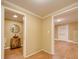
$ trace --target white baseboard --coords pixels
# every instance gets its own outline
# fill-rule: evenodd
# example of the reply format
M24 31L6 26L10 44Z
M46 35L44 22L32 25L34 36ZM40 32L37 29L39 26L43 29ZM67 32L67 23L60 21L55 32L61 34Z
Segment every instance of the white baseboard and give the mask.
M26 58L38 53L41 51L43 51L49 54L55 54L44 49L40 49L42 50L39 50L30 54L26 56L23 56ZM10 49L10 47L6 47L5 49Z
M5 49L10 49L10 47L6 47Z
M24 57L26 58L38 53L43 50L39 50L37 51L32 53Z
M65 40L55 39L56 41L60 40L59 41L70 42L68 43L78 44L78 42L76 42L69 40Z
M44 49L41 50L49 54L54 55L55 53L54 52L50 52Z
M38 53L41 51L43 51L49 54L53 55L55 53L49 52L46 50L42 49L40 50L39 50L30 54L24 57L26 58Z
M10 49L10 47L6 47L5 49ZM21 46L23 46L22 44Z

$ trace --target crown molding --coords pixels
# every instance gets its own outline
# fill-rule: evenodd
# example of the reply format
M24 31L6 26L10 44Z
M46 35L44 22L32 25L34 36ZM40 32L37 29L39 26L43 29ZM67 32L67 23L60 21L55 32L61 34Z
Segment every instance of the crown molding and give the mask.
M41 19L44 19L42 17L30 11L23 8L19 6L14 4L7 1L5 1L1 4L4 4L2 5L6 7L5 8L11 9L10 8L22 11L23 12L37 17Z
M53 17L61 14L66 12L71 11L78 8L78 3L77 2L70 5L59 10L48 14L43 17L40 16L34 13L23 8L17 5L11 3L7 1L4 1L3 4L5 7L9 9L9 8L13 8L21 11L27 14L30 14L37 17L41 19L44 19L50 16L54 16Z
M57 11L51 13L43 17L43 19L44 19L50 16L54 16L53 17L61 14L66 12L71 11L78 8L78 4L77 3L73 3L73 4L63 8Z

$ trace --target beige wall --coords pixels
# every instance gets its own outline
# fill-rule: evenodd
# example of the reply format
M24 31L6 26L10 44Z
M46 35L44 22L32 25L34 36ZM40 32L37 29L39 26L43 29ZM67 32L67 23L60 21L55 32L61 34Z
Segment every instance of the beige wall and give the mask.
M4 36L5 40L4 39L5 43L5 48L10 47L10 40L14 35L15 34L10 31L10 27L14 24L17 24L20 28L20 32L16 34L21 38L21 43L23 40L23 23L19 22L6 19L5 18L5 23L4 28L5 26L4 32L5 30L4 34L5 32L5 38Z
M78 22L73 22L75 23L70 23L69 26L69 40L76 41L74 42L78 42Z
M5 5L8 6L10 8L11 8L17 11L18 13L19 11L23 12L26 17L26 19L24 20L27 20L23 22L25 22L24 28L25 26L24 30L24 34L27 34L23 36L25 37L22 38L24 38L23 43L24 43L23 47L24 45L23 53L24 57L25 57L40 50L43 49L44 49L50 53L51 53L51 50L55 50L51 48L51 40L52 42L51 38L51 25L52 21L51 23L52 19L52 16L47 18L47 20L46 18L44 22L42 21L44 20L37 17L30 14L29 14L21 9L19 9L15 7L9 5ZM50 32L50 33L48 33L48 29ZM52 45L54 45L53 43ZM42 29L42 27L43 27L43 28Z
M38 51L41 50L42 46L41 48L42 44L41 42L42 40L42 20L36 17L31 15L27 15L28 22L27 27L28 25L28 32L27 30L28 34L28 37L26 45L27 46L26 49L26 54L29 55Z
M42 20L36 17L31 15L27 15L28 22L27 27L28 25L28 37L27 42L28 40L26 47L27 45L26 54L29 55L30 55L30 54L42 49L41 45L42 47L42 41L41 43L42 37ZM23 23L17 22L16 21L8 20L6 18L5 23L5 48L10 46L10 40L13 36L15 34L11 33L10 28L11 25L12 27L12 24L16 24L20 26L21 31L23 31ZM22 38L23 34L22 32L18 33L18 34L22 39L22 40L23 42L23 38Z
M43 20L43 49L49 53L52 54L54 53L54 37L52 40L53 35L52 34L52 30L55 29L51 26L53 25L52 22L52 17L51 16ZM52 36L52 37L51 38L51 36Z

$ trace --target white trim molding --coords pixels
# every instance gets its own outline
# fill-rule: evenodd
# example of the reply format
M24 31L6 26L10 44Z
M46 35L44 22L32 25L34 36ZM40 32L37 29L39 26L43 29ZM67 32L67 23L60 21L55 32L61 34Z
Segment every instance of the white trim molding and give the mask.
M42 17L30 11L19 6L9 2L10 1L5 1L4 0L3 5L8 8L12 8L17 9L27 14L29 14L37 17L41 19L42 19Z
M4 35L5 37L4 32L4 14L5 16L4 12L5 13L4 9L5 11L4 6L1 6L1 23L0 21L1 25L0 27L1 27L0 33L1 31L1 36L0 34L1 38L1 41L0 39L1 44L1 46L0 44L1 50L0 49L1 52L1 59L4 59L4 42L5 44L4 39Z
M42 51L43 50L39 50L37 51L25 56L25 58L27 58L38 53Z
M51 46L52 54L56 53L55 52L54 47L54 39L53 41L55 34L55 32L54 34L55 30L54 27L55 29L54 25L55 27L54 21L54 17L52 15L51 26Z
M17 9L21 11L26 12L28 14L30 14L37 17L41 19L44 19L49 16L56 16L65 12L72 11L70 10L77 9L79 7L77 5L79 4L77 2L72 4L73 5L70 5L58 10L58 11L53 12L48 14L43 17L40 16L30 11L19 6L9 2L10 1L4 1L3 4L4 6L12 8Z
M10 49L10 47L6 47L5 49Z
M43 51L51 55L54 55L56 53L52 52L50 52L44 49L40 50ZM52 49L50 50L52 51Z
M56 16L66 12L68 12L78 8L78 4L77 3L73 3L73 4L63 8L57 11L51 13L43 17L44 20L46 17L52 16Z
M37 51L30 54L25 57L26 58L27 58L40 52L43 51L51 55L54 55L54 53L48 52L48 51L44 49L41 49Z
M1 5L4 7L4 11L6 9L13 11L22 15L24 15L23 20L23 21L25 25L23 26L24 32L23 31L24 36L22 37L24 37L23 46L23 55L25 58L26 55L26 51L25 53L26 49L26 39L27 41L28 36L27 32L29 31L25 30L29 28L26 26L28 26L28 17L27 13L22 11L23 10L19 10L17 7L17 9L12 7L7 7L9 6ZM5 48L3 49L8 49L9 47ZM27 35L27 38L26 37ZM27 25L26 25L26 24L27 24Z
M10 47L6 47L5 49L10 49ZM20 46L23 47L23 45Z
M78 42L70 41L72 40L67 40L55 39L57 41L62 41L71 43L76 44L78 44Z

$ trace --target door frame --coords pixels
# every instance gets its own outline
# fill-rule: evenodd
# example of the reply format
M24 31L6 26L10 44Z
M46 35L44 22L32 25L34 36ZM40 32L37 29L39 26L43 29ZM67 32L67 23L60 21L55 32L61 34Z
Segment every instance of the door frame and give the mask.
M1 25L1 33L2 35L1 40L2 38L1 42L2 40L1 46L2 50L1 48L2 54L2 59L4 59L4 48L5 50L4 45L4 30L5 26L4 28L5 23L4 25L5 13L5 9L11 10L11 11L15 12L24 16L23 19L23 56L26 57L26 41L28 37L26 36L28 36L27 33L27 26L26 26L28 22L27 21L27 17L26 13L20 11L13 8L7 7L2 5L1 7L3 8L1 8L2 12Z

